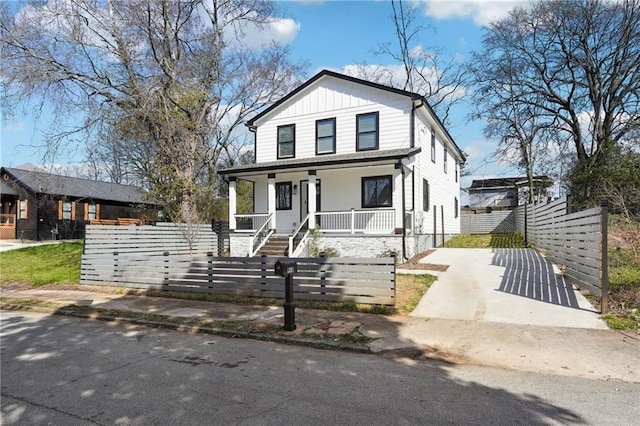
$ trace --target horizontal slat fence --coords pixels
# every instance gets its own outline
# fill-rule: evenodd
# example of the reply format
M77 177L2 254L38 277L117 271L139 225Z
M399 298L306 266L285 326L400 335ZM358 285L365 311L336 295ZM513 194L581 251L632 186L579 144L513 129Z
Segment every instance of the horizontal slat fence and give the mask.
M496 211L490 213L464 214L460 216L461 222L461 233L466 234L486 234L495 232L504 233L515 232L515 223L513 219L512 211Z
M155 225L135 226L87 225L85 236L84 253L88 255L104 255L111 256L115 251L121 254L128 253L159 255L168 252L172 254L205 254L209 252L219 254L218 237L210 225L197 224L193 225L166 223L160 222Z
M274 275L274 263L282 258L268 257L227 257L175 255L139 255L118 253L109 255L103 254L86 254L82 255L81 284L92 285L104 285L173 291L239 295L257 297L284 298L284 278ZM298 263L298 272L294 278L294 299L390 305L395 305L395 263L393 258L290 258Z
M606 215L606 207L599 207L572 213L567 213L570 209L570 201L566 198L562 198L552 203L535 205L528 208L527 215L529 223L527 239L556 264L564 265L565 269L564 273L578 286L606 299L607 281L606 258ZM606 300L603 309L606 311Z

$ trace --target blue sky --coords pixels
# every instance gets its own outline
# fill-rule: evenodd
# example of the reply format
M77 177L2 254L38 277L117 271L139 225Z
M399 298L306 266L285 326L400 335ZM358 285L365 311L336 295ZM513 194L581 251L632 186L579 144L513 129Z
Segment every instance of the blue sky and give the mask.
M373 51L380 42L394 42L394 31L391 20L391 6L389 1L330 1L307 0L303 1L283 1L278 3L284 19L272 28L271 38L288 43L295 59L304 60L309 64L305 77L310 77L323 68L328 68L339 71L353 64L365 62L369 64L396 65L390 59L374 55ZM419 23L434 29L423 33L423 39L419 41L424 47L437 46L451 54L459 55L464 59L468 59L471 51L479 49L483 26L491 19L502 17L517 2L508 0L485 1L481 0L449 1L435 0L408 2L419 5ZM39 121L19 108L11 119L2 121L0 160L3 166L16 166L28 162L41 164L42 151L34 147L42 144L51 117L45 113ZM468 167L474 175L462 181L463 187L470 185L472 178L485 178L518 172L486 159L492 152L496 144L482 137L482 122L468 122L466 116L469 105L461 104L454 112L449 130L459 146L469 154ZM69 161L78 161L82 158L69 158Z

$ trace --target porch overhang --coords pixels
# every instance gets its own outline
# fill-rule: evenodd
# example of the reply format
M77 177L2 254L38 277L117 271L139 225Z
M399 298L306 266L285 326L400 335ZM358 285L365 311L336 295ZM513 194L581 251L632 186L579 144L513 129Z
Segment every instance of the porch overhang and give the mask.
M365 151L346 154L337 154L295 159L283 160L251 164L219 170L218 173L224 176L233 177L262 175L266 172L288 172L299 171L307 169L320 170L342 168L348 166L363 166L392 164L402 159L411 157L417 154L421 151L421 147L414 147L379 151L380 150Z

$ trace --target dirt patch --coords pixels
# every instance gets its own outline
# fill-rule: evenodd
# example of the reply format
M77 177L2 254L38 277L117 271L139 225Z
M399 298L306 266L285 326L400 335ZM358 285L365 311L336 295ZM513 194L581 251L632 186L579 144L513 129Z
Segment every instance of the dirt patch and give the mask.
M418 254L414 256L406 262L401 265L402 269L417 270L446 271L450 265L445 265L424 263L420 263L420 261L427 256L436 250L431 249Z

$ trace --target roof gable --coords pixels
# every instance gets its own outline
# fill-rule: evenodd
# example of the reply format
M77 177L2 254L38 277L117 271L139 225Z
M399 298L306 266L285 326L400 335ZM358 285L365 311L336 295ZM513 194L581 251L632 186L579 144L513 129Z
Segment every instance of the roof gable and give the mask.
M317 84L321 79L332 78L368 87L401 96L406 97L408 102L419 101L415 104L415 107L424 109L427 115L431 117L441 131L450 142L459 155L463 162L466 159L463 153L426 99L419 94L396 88L365 80L328 70L321 71L301 85L267 108L260 113L249 120L246 124L251 128L255 127L257 122L268 117L274 113L285 104L293 100L312 86Z
M8 168L2 167L2 174L10 175L10 179L19 184L32 193L41 193L62 196L130 203L149 203L146 199L147 193L141 188L129 185L125 185L57 175L41 172L12 168Z

